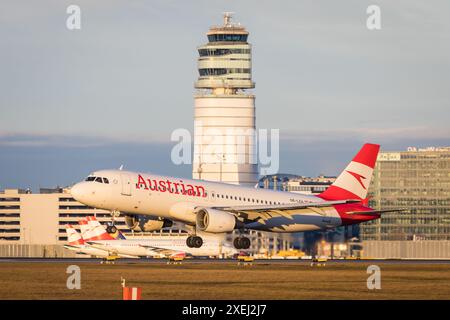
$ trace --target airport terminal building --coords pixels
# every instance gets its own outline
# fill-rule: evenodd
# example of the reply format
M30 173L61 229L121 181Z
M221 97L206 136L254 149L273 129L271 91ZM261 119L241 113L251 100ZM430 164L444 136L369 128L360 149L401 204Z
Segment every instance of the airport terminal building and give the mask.
M450 258L450 147L440 148L429 147L421 149L410 147L406 151L396 152L380 152L374 172L374 176L369 190L370 204L374 209L398 209L405 208L405 212L396 212L383 214L381 219L371 221L360 225L360 238L363 243L364 255L368 257L393 257Z
M407 240L450 240L450 148L429 148L423 149L409 148L408 151L398 152L381 152L378 158L371 186L369 190L370 204L373 208L380 209L393 208L398 209L405 208L405 212L398 212L383 214L381 218L362 225L360 235L362 240L388 240L392 241Z
M69 224L79 230L78 222L81 217L94 216L104 225L111 222L111 215L109 211L88 207L76 201L70 194L68 189L60 188L54 189L40 189L40 193L32 193L28 190L16 189L7 189L0 192L0 257L73 257L75 252L64 249L63 245L67 243L67 238L65 226ZM185 235L185 231L176 224L170 229L164 229L160 232L152 233L132 232L126 224L122 216L116 218L115 223L116 227L128 237L143 237L169 235Z

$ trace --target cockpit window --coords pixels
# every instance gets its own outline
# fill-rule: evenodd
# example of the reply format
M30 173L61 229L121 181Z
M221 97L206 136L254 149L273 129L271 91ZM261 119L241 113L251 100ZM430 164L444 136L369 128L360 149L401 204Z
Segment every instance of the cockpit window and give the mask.
M84 180L89 182L93 181L101 183L109 184L109 180L106 178L101 177L89 176Z

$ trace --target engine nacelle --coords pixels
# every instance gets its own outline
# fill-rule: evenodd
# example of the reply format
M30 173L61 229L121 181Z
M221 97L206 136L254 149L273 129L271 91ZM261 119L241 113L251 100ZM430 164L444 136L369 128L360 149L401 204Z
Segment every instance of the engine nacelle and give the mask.
M198 230L206 232L217 233L229 232L234 230L236 226L237 222L235 216L227 212L221 210L211 209L199 209L196 215L196 226Z
M163 228L173 226L173 221L159 217L148 216L144 215L133 215L125 214L125 221L128 227L132 230L140 232L146 232L157 231Z

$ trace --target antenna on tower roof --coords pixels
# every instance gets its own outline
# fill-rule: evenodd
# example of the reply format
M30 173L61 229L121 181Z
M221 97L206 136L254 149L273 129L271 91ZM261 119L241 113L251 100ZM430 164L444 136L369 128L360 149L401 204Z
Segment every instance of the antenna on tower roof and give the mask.
M224 12L224 26L232 26L231 20L234 13L235 12Z

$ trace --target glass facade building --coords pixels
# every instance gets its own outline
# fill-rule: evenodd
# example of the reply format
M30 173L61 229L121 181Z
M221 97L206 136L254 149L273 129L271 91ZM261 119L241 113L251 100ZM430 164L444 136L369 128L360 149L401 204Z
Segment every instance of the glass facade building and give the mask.
M429 148L423 149L411 148L403 152L381 152L378 157L373 179L369 191L369 205L376 209L406 208L403 212L386 213L379 219L360 225L360 240L450 240L450 147L444 148Z

